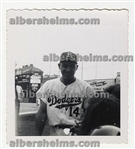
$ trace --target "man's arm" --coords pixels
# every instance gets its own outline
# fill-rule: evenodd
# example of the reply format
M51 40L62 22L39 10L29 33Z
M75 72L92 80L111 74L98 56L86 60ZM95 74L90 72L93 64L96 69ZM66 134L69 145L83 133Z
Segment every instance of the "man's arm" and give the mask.
M37 136L41 136L46 122L47 118L47 107L46 103L44 103L41 99L40 101L40 105L39 110L36 115L35 122L35 135Z

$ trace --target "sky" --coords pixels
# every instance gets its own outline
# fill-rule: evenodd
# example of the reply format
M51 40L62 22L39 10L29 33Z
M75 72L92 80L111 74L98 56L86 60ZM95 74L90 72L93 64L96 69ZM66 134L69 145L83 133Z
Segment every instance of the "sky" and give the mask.
M58 62L47 62L43 61L44 55L54 54L59 55L63 52L70 51L83 56L91 54L94 55L107 55L110 57L114 55L128 55L128 31L127 33L128 25L128 16L126 10L120 11L96 11L98 10L90 11L67 11L63 10L59 11L39 11L35 10L31 11L14 11L10 10L7 14L7 53L8 63L16 63L16 65L13 69L32 64L36 67L44 71L44 74L60 74L58 67ZM77 78L85 80L95 79L116 78L117 72L121 72L124 66L122 62L89 62L78 62L79 67L76 73ZM20 16L24 18L41 18L44 16L48 18L53 18L57 17L66 18L77 18L75 19L84 18L100 18L100 25L42 25L13 25L9 24L10 18L17 18L15 17Z

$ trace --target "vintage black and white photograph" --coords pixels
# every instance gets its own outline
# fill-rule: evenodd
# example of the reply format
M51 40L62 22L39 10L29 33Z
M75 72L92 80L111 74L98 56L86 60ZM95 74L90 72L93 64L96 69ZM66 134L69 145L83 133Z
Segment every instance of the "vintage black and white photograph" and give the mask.
M127 140L127 123L128 107L127 103L128 71L127 65L129 61L133 61L133 56L128 55L128 12L126 9L116 10L99 10L95 9L91 10L67 10L63 9L59 10L54 9L46 10L26 10L16 10L12 9L7 11L7 88L7 137L9 141L13 137L32 137L30 136L38 137L45 136L44 138L51 136L60 137L58 136L74 137L81 136L83 139L91 137L104 143L125 143Z

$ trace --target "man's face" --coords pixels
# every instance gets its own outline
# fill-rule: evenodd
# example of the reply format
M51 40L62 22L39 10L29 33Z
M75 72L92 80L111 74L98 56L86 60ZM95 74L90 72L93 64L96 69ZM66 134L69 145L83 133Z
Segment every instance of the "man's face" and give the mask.
M65 62L60 62L62 63L58 64L59 68L61 71L63 77L67 79L73 78L76 70L77 70L78 66L75 62L69 61L63 61Z

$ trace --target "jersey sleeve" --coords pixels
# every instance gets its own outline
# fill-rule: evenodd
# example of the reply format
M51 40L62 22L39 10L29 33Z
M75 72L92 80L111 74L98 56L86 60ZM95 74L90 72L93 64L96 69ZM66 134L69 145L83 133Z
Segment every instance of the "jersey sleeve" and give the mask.
M88 85L86 89L86 97L83 104L83 108L86 109L87 109L90 103L91 98L93 98L95 93L94 89L89 85Z
M47 93L48 87L48 83L47 82L43 84L38 91L37 90L36 97L37 99L41 99L44 103L47 103Z

